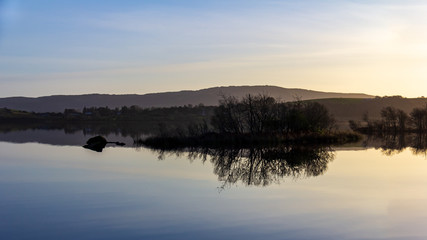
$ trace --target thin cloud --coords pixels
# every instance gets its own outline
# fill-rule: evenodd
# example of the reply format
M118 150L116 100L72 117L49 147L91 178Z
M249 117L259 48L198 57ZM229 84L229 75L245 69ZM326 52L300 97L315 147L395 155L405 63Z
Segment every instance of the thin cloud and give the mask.
M49 83L57 89L75 89L72 91L106 91L110 89L129 89L147 86L154 90L162 90L163 86L154 85L174 86L178 80L187 86L199 86L206 87L226 83L233 85L260 83L309 88L318 86L333 89L345 83L360 88L368 86L373 81L390 81L397 92L403 88L397 77L407 75L406 84L419 83L420 79L424 80L427 76L418 66L427 59L427 16L427 4L421 1L264 1L261 5L256 1L244 2L236 1L229 10L222 5L214 8L178 4L146 6L133 9L112 7L105 10L79 13L79 18L72 15L63 16L51 15L43 16L43 22L34 21L34 30L38 27L43 31L20 31L18 42L9 35L4 53L0 58L0 82L9 84L1 90L7 95L11 90L26 92L23 88L11 89L15 82ZM59 20L61 29L52 24L49 29L41 28L46 22L53 23ZM126 86L120 87L114 83L119 80ZM27 44L22 38L37 44ZM74 86L68 82L81 83Z

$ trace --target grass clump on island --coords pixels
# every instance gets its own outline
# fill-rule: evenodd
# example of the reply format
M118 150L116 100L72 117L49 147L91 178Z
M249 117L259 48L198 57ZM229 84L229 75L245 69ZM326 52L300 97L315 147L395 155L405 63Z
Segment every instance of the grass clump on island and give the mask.
M234 97L223 97L218 107L216 108L209 124L205 120L201 123L188 125L187 129L180 128L173 131L166 131L162 127L159 135L134 141L138 144L156 148L210 147L234 147L257 146L269 146L284 143L290 143L337 144L358 141L360 137L357 133L345 132L337 132L335 125L335 120L324 106L315 102L282 102L264 94L254 96L249 94L240 100Z

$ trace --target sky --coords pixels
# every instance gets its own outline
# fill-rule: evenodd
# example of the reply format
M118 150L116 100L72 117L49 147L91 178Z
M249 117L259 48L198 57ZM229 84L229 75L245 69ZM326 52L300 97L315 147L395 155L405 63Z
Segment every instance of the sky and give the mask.
M407 97L427 96L427 0L299 0L219 0L213 1L197 0L116 0L66 0L62 1L44 0L0 0L0 97L99 93L122 94L139 94L168 91L193 90L218 86L259 85L272 85L289 88L301 88L321 91L366 93L381 96L401 95Z

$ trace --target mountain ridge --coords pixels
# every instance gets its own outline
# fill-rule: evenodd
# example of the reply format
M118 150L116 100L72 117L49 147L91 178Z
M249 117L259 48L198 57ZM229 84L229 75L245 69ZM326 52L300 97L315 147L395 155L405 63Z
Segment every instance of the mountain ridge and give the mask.
M260 94L264 93L284 101L321 99L330 98L372 98L375 96L361 93L348 93L326 92L310 90L298 88L286 88L268 85L259 85L255 86L224 86L214 87L197 90L187 90L140 94L102 94L98 93L74 95L56 95L36 97L21 97L23 96L0 98L0 108L8 108L33 112L61 112L65 109L75 109L80 110L86 107L103 107L107 106L110 108L135 105L143 108L152 107L166 107L203 104L209 106L217 105L222 96L234 96L239 98L249 94Z

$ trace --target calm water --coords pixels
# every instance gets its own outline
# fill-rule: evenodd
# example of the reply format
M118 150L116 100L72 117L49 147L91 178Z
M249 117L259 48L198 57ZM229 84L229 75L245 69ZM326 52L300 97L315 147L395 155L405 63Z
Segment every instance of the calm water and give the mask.
M427 157L421 152L414 154L413 148L404 148L398 153L391 153L380 149L357 147L310 149L281 149L276 156L269 151L247 150L204 154L200 152L163 153L143 148L131 147L129 139L123 138L128 143L126 147L106 147L101 154L81 147L88 137L77 133L61 137L61 132L39 130L0 134L0 239L427 239ZM275 162L271 160L283 157L288 160ZM272 159L264 161L259 156ZM314 158L314 162L303 159Z

